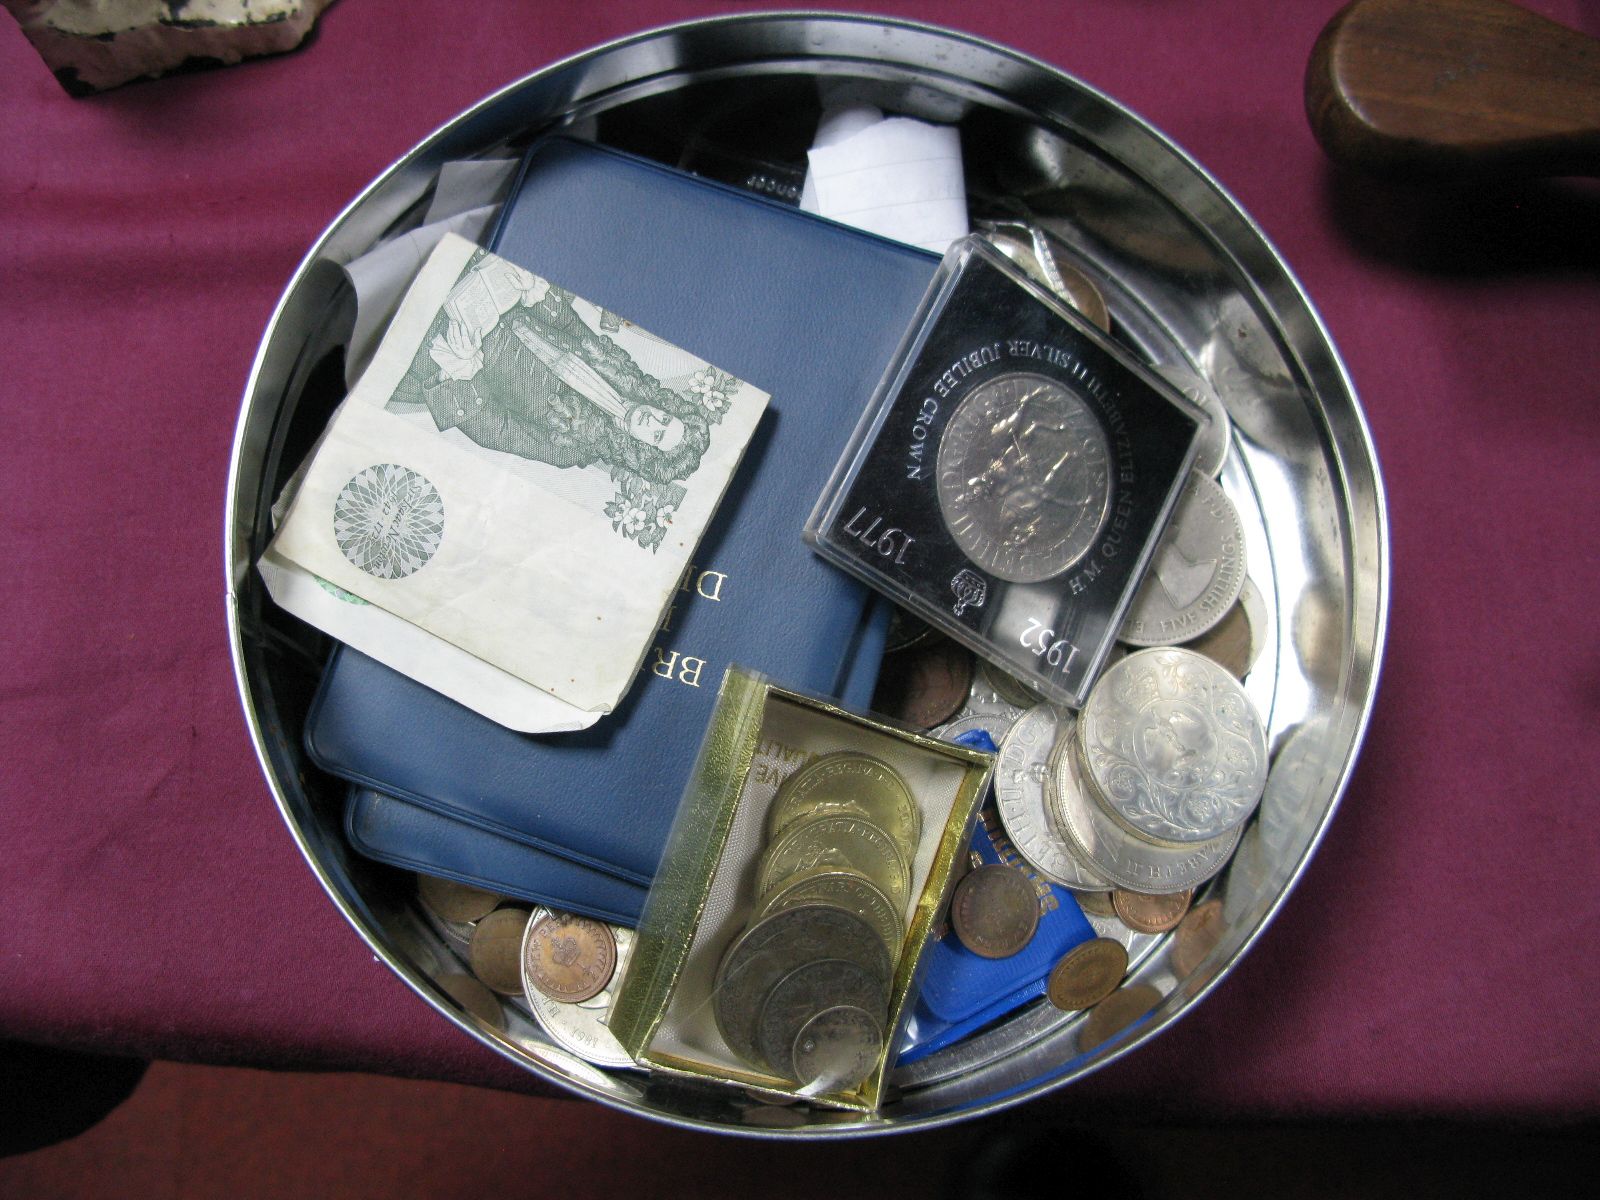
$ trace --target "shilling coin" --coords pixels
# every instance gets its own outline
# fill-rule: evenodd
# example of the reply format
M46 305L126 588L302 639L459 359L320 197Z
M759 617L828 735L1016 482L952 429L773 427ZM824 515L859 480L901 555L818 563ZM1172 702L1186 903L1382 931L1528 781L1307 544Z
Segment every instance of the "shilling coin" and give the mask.
M522 978L551 999L567 1003L577 1003L595 996L609 984L616 966L617 948L610 926L596 920L571 914L553 912L529 923L522 945Z
M822 817L792 826L767 848L758 870L757 895L764 898L785 881L798 874L826 867L858 871L868 877L896 906L903 907L909 894L909 867L897 843L882 828L857 816Z
M979 956L993 959L1009 957L1024 948L1032 938L1039 921L1039 901L1033 885L1018 869L998 864L987 864L970 871L956 887L951 901L950 922L963 946Z
M921 827L921 815L908 786L898 772L880 760L864 753L847 751L824 755L804 765L782 783L769 811L768 836L774 839L793 824L826 816L858 816L886 831L901 847L915 848Z
M873 700L873 707L887 716L922 729L929 729L951 719L966 701L973 677L973 656L969 650L947 638L940 637L885 656Z
M977 386L956 408L941 439L937 460L937 492L942 517L955 542L973 563L996 578L1019 583L1039 582L1063 573L1092 548L1111 509L1111 459L1107 436L1088 404L1057 380L1027 372L1011 372Z
M1154 986L1147 984L1133 984L1113 992L1091 1009L1078 1033L1078 1046L1080 1053L1088 1053L1150 1012L1161 1002L1162 995Z
M1128 966L1128 953L1119 942L1105 938L1096 938L1079 944L1065 954L1051 971L1047 981L1047 996L1056 1008L1068 1011L1089 1008L1098 1003L1119 986Z
M775 912L809 903L826 903L847 909L863 919L877 931L890 951L891 959L897 959L904 936L903 916L883 892L864 875L856 871L825 868L797 876L783 884L762 903L751 923L756 922Z
M435 915L448 922L474 922L487 915L503 902L506 898L495 893L446 879L419 873L417 880L418 897Z
M1117 917L1130 928L1138 932L1154 934L1174 928L1187 912L1193 895L1192 890L1158 895L1154 895L1119 889L1113 893L1113 902Z
M633 944L633 931L614 925L609 930L616 946L616 966L610 983L595 996L585 1001L570 1003L553 1000L524 976L524 994L532 1013L551 1039L578 1057L596 1065L607 1067L629 1067L636 1064L606 1024L617 985L625 969ZM530 926L549 914L548 909L535 909Z
M469 947L468 959L473 974L488 987L504 995L516 995L522 991L520 958L523 937L530 915L528 909L510 906L495 910L477 922Z
M1219 474L1225 462L1231 439L1231 421L1217 392L1199 375L1185 366L1174 364L1158 365L1153 369L1189 400L1205 412L1209 420L1200 430L1199 443L1193 469L1214 478Z
M1191 974L1216 945L1226 928L1222 901L1213 899L1196 906L1185 915L1174 932L1171 945L1171 963L1174 973L1181 978Z
M732 1052L751 1065L761 1064L756 1038L761 1008L773 988L795 968L820 959L843 958L862 966L871 977L888 979L891 975L889 952L871 926L851 912L828 904L807 904L777 912L747 927L731 944L720 961L713 987L712 1012L719 1031Z
M847 1005L871 1014L887 1013L889 978L873 976L858 964L845 959L820 959L795 968L774 986L762 1005L757 1024L756 1041L761 1060L777 1075L797 1080L793 1051L797 1036L816 1014L836 1005Z
M792 1075L810 1095L825 1094L852 1089L862 1083L870 1075L884 1051L883 1025L871 1011L847 1005L839 1005L822 1010L805 1023L796 1035L791 1049Z
M1204 656L1179 648L1158 648L1130 655L1101 677L1081 710L1075 731L1078 753L1091 794L1118 824L1138 836L1170 844L1204 843L1238 829L1258 803L1265 783L1268 763L1264 726L1240 683L1220 666Z
M1115 886L1153 894L1185 891L1210 878L1228 861L1242 833L1242 825L1212 841L1170 847L1156 845L1125 830L1087 795L1078 772L1078 757L1069 747L1053 757L1051 798L1058 827L1066 836L1075 854Z
M1192 472L1118 635L1122 641L1138 646L1172 645L1194 639L1219 622L1240 596L1246 575L1243 530L1237 512L1219 484L1200 472Z
M1044 877L1073 889L1105 890L1107 882L1073 855L1068 844L1056 828L1044 794L1049 780L1049 756L1060 737L1061 716L1051 705L1041 704L1029 710L1008 732L996 760L993 783L997 811L1008 837L1024 859Z

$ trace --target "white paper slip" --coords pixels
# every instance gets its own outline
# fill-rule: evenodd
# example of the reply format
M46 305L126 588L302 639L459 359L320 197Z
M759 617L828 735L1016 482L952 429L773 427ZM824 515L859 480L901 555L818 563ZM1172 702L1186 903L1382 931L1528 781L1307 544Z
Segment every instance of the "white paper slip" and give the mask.
M443 239L411 286L369 367L329 427L270 549L276 557L344 590L585 713L609 712L629 688L675 589L767 403L767 394L538 277L451 234Z
M501 725L524 733L558 733L585 729L604 714L579 709L503 671L412 624L281 559L269 550L256 565L275 604L342 642Z
M954 126L938 125L900 116L873 121L874 109L856 106L828 114L819 128L816 143L811 149L802 207L847 224L940 253L969 231L959 133Z

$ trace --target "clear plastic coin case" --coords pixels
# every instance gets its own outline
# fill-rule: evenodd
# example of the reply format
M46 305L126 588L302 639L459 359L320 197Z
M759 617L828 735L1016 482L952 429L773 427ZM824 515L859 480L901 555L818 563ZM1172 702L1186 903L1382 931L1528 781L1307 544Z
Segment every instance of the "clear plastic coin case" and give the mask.
M1194 461L1205 413L1029 277L979 236L952 245L919 313L807 523L804 535L817 552L1057 703L1078 708L1107 655Z

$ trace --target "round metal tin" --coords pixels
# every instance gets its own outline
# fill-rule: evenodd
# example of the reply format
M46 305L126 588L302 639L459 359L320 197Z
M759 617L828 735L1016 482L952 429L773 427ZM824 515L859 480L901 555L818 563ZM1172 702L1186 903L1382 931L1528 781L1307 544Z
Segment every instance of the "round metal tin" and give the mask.
M1350 774L1373 702L1387 616L1390 549L1381 477L1363 415L1335 349L1294 277L1254 223L1209 175L1149 124L1098 91L1040 61L967 35L913 23L844 15L763 13L690 22L625 38L550 65L491 95L435 131L358 195L308 251L264 332L244 395L230 466L225 537L226 603L236 677L254 745L285 822L324 889L375 955L460 1029L537 1075L611 1106L688 1127L765 1136L834 1138L924 1129L995 1111L1068 1084L1162 1031L1208 992L1264 928L1312 854ZM850 79L884 109L962 125L972 173L1006 180L1102 288L1121 342L1147 362L1191 365L1219 395L1231 418L1233 441L1219 480L1240 513L1251 571L1262 587L1271 634L1246 688L1265 721L1273 766L1243 847L1206 893L1222 903L1215 944L1190 974L1175 974L1166 936L1135 957L1127 984L1152 989L1150 1015L1080 1052L1081 1015L1032 1006L979 1036L928 1057L895 1078L896 1099L874 1117L785 1111L783 1127L752 1127L734 1090L640 1087L638 1076L580 1064L508 1004L504 1030L469 1012L442 983L460 968L392 872L354 855L341 832L342 796L306 765L299 727L320 666L319 645L269 603L254 565L271 532L270 506L283 479L337 400L317 383L350 334L354 310L341 265L417 221L437 169L448 160L515 152L543 130L581 125L606 142L687 162L709 136L799 158L805 145L775 145L771 113L807 113L822 78Z

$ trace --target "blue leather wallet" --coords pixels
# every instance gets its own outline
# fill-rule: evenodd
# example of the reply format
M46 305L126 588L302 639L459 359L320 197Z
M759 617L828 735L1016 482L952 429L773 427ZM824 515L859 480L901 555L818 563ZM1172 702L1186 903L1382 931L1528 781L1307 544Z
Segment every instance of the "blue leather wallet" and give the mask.
M454 880L511 897L572 911L630 927L636 925L648 890L643 886L440 815L434 811L352 784L347 800L345 814L346 833L353 847L364 856L396 866Z
M581 733L532 736L503 728L346 647L332 657L306 725L307 752L324 770L457 823L461 842L449 852L458 869L470 861L478 830L641 886L651 880L727 665L735 662L767 673L788 686L837 696L855 706L869 702L886 631L888 607L871 602L865 587L815 557L801 539L802 525L938 268L935 256L611 149L556 136L531 149L494 237L493 250L769 392L771 400L639 677L616 711ZM444 826L429 825L430 848L404 854L396 822L384 853L421 871L440 857ZM584 909L582 887L566 886L565 906ZM526 888L541 891L531 860ZM360 844L377 847L371 828Z

